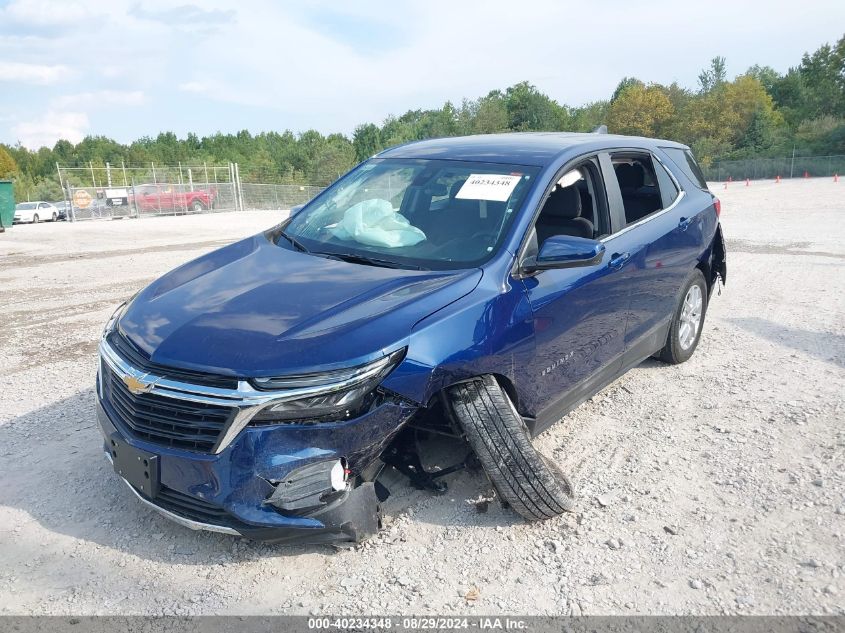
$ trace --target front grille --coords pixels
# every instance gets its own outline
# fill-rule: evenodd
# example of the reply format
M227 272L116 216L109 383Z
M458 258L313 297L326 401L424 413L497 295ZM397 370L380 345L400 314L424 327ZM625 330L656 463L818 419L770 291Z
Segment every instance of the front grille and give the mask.
M229 389L238 389L238 378L163 366L150 360L148 356L131 342L123 336L116 329L107 336L107 341L112 348L131 365L141 371L172 380L187 383Z
M136 395L131 393L125 384L106 363L102 363L103 383L105 399L122 427L134 437L165 446L210 453L234 411L233 407L199 403L149 393Z
M213 525L222 525L232 527L240 522L235 519L224 509L201 499L162 486L157 495L152 501L158 506L180 516L196 521Z

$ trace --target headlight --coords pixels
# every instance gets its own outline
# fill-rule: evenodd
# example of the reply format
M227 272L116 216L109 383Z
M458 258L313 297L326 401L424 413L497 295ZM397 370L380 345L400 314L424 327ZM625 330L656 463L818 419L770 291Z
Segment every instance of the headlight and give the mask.
M403 349L368 364L354 368L304 375L273 378L257 378L252 380L253 387L261 390L308 389L313 392L305 396L271 405L259 412L251 421L264 424L281 423L295 421L317 421L321 419L342 420L353 416L367 402L367 398L387 375L397 366L407 350Z

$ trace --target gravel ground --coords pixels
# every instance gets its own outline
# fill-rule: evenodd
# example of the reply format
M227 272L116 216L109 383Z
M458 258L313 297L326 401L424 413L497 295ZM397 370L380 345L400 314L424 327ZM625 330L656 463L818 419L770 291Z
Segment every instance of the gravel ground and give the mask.
M712 302L701 343L691 362L674 368L649 360L602 391L537 440L543 452L558 459L577 487L577 512L540 524L529 524L494 502L485 513L473 501L491 492L482 475L465 473L449 477L449 491L440 497L411 490L397 481L387 507L387 528L364 545L343 551L327 546L279 547L186 530L141 507L104 461L93 415L96 343L112 307L159 274L220 245L272 225L278 216L265 212L16 227L0 237L0 513L0 614L486 613L563 614L820 614L845 612L845 480L843 473L845 371L845 185L812 180L713 187L723 200L723 224L729 240L729 286Z

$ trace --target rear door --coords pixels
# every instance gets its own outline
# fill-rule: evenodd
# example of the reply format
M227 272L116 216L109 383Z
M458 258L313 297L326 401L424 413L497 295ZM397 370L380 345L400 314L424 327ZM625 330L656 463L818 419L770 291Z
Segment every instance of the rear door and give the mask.
M620 366L624 349L624 337L630 292L625 281L625 262L613 260L609 250L600 263L589 267L545 270L522 279L532 312L535 342L535 352L524 373L515 377L521 382L519 391L527 395L523 400L524 414L536 418L535 434L552 424L614 377ZM579 215L593 225L593 239L613 233L599 156L593 156L573 166L582 169L585 177L576 184L582 208ZM550 235L544 228L544 216L556 216L550 206L544 205L529 235L529 248L540 248L535 235Z
M701 218L692 201L688 199L677 180L654 154L642 149L610 152L614 175L608 177L612 212L623 215L625 228L605 241L608 250L623 251L630 254L631 263L627 275L631 296L625 336L625 353L623 368L635 365L661 348L665 343L670 319L677 304L678 294L685 279L696 263L702 240Z

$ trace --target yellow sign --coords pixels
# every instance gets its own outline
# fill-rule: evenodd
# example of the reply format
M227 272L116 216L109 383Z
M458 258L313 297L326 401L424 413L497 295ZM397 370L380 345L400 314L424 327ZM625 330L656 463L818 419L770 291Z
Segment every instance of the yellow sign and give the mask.
M92 200L92 196L85 190L76 190L73 195L73 204L77 207L82 209L87 208L91 204Z

